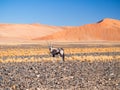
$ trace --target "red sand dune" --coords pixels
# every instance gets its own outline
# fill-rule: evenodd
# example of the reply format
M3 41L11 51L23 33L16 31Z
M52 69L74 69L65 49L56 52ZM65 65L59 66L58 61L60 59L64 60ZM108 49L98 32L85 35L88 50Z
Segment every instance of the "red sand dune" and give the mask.
M71 27L64 27L63 26L64 30L60 31L57 32L50 35L49 35L42 37L37 38L34 40L53 40L68 41L120 41L120 20L111 19L105 18L107 19L104 19L96 23L92 24L88 24L83 26Z
M120 20L110 19L106 18L108 19L104 19L99 22L92 24L87 24L83 26L63 26L65 27L52 26L37 24L0 24L0 42L15 41L15 42L24 41L37 41L46 40L69 41L120 41Z

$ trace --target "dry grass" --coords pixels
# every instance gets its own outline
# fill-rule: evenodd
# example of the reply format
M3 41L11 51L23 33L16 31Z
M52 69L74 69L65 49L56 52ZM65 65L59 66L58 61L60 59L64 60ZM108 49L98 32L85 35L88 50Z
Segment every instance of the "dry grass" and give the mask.
M4 63L13 62L34 62L49 61L53 61L53 60L52 56L51 58L48 50L48 48L33 47L29 48L24 48L24 46L21 48L6 48L0 49L0 62ZM108 54L112 52L116 53L119 52L120 52L120 47L116 47L112 46L114 47L94 47L78 48L64 48L65 53L67 56L66 55L65 60L80 60L82 61L87 60L89 61L102 60L102 61L116 59L120 59L120 55L119 54L117 55L102 55L99 53L108 53ZM62 59L60 57L56 57L55 60L58 61ZM94 53L90 55L89 55L90 53ZM95 55L96 54L98 55Z

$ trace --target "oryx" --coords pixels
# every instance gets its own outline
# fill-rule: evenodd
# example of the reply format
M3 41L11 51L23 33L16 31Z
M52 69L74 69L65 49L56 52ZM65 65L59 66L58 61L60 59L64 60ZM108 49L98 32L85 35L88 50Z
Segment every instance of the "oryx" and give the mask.
M51 44L49 47L50 55L51 53L52 57L55 57L56 55L60 55L61 59L62 57L62 63L64 61L64 57L65 57L64 53L64 49L62 48L54 48Z

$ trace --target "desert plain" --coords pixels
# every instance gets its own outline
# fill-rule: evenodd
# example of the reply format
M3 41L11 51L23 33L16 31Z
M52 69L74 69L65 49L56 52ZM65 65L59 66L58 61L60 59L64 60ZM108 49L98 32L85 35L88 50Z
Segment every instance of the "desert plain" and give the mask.
M49 26L38 24L27 24L23 25L15 24L1 24L0 27L0 90L120 90L120 21L112 19L105 19L95 23L77 27L72 27L68 26L64 27L53 26ZM65 61L61 63L61 59L58 55L55 58L51 57L48 47L50 44L51 43L54 47L58 48L59 47L64 49L65 57Z

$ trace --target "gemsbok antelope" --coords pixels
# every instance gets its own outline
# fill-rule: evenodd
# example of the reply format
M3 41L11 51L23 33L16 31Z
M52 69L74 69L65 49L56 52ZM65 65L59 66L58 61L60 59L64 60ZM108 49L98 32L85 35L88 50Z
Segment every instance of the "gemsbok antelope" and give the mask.
M60 55L61 59L62 57L62 62L64 62L64 57L65 57L64 53L64 49L62 48L55 48L51 45L50 47L49 45L49 50L51 55L53 56L51 57L55 57L56 55Z

